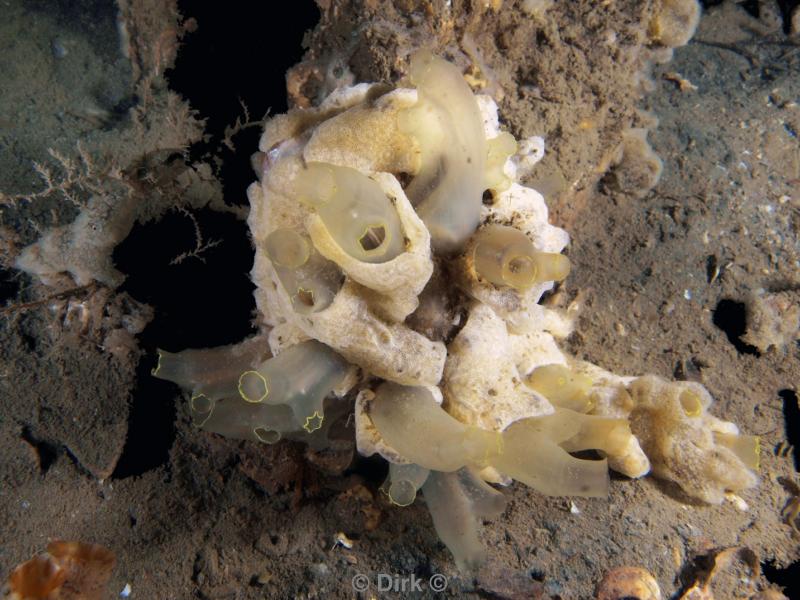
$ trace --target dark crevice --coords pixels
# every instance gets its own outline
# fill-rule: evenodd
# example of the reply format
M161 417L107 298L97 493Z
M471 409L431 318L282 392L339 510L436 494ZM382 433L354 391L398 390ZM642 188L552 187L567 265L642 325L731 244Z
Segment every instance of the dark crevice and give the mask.
M253 252L246 223L230 214L205 209L189 213L174 211L155 222L136 225L126 240L115 249L113 257L117 267L128 276L120 290L153 307L155 317L138 338L145 354L138 369L138 384L131 405L128 438L113 478L136 476L167 465L176 433L174 400L179 390L172 384L151 377L158 347L171 351L236 343L253 333L252 320L255 308L249 272L253 263ZM202 159L221 166L218 173L222 180L226 203L246 204L246 187L255 180L249 156L257 150L260 127L247 128L235 138L235 152L224 146L225 129L244 116L241 101L248 106L251 119L258 119L270 109L273 114L286 111L285 71L302 57L301 41L306 30L314 26L320 15L313 0L290 3L278 19L271 3L249 3L245 16L224 3L196 3L186 0L179 3L184 17L197 20L198 30L185 38L174 67L167 74L171 88L183 95L206 122L207 137L190 149L190 160ZM197 247L196 224L205 243L216 243L195 256L190 255Z
M795 391L788 389L779 391L779 395L783 401L783 413L784 415L786 439L792 447L793 459L795 470L800 470L800 405L798 405L798 397Z
M209 347L237 342L252 333L251 317L254 309L253 286L249 278L253 255L246 224L231 214L202 209L189 215L179 212L170 212L157 222L135 226L130 234L114 251L114 262L128 277L120 289L154 308L155 317L139 338L144 348L153 351L157 346L173 352L190 347ZM207 248L197 256L182 256L192 252L197 246L195 221Z
M135 226L128 238L114 250L114 263L128 276L120 290L154 307L154 318L138 337L145 354L139 365L129 420L128 438L113 477L118 478L140 475L167 464L176 433L174 424L176 413L174 402L178 389L172 384L152 377L151 372L156 365L156 347L174 351L195 347L209 347L238 342L253 332L251 321L254 308L253 287L248 275L254 258L245 223L232 215L205 209L191 213L170 212L157 222ZM206 244L219 243L208 247L197 256L187 256L176 263L176 258L191 252L197 247L195 223L199 229Z
M713 314L713 323L726 334L727 338L734 346L739 354L747 354L760 356L759 352L755 347L748 344L741 339L747 330L746 315L746 307L744 303L738 302L728 299L723 299L717 305Z
M739 6L755 19L759 19L761 14L760 7L760 0L744 0L739 2Z
M356 454L351 465L344 473L344 476L357 475L363 478L366 483L371 485L376 488L382 485L388 475L388 462L377 455L366 457Z
M58 458L59 446L37 438L33 435L29 427L25 426L22 430L20 436L35 452L38 465L41 474L45 474L56 460Z
M783 28L783 32L787 35L791 33L793 14L800 9L800 0L776 0L781 14Z
M21 288L21 280L18 272L8 269L0 267L0 306L4 305L9 301L16 298Z
M246 204L246 187L255 180L249 157L258 150L260 127L246 129L234 139L235 151L222 144L226 127L233 125L238 117L244 119L242 102L248 107L251 120L258 120L268 112L273 115L287 111L285 76L287 70L301 59L303 54L302 41L306 31L314 27L319 19L319 11L313 0L301 0L282 4L279 16L273 3L247 3L245 11L234 10L225 2L201 3L181 0L178 5L184 17L197 19L198 29L186 37L174 67L166 73L170 87L184 96L206 121L207 139L191 148L191 157L197 159L218 155L226 202L236 204Z
M122 454L112 475L112 479L123 479L128 477L142 475L152 470L168 465L170 452L176 436L175 420L176 410L173 400L176 395L175 386L165 381L152 377L151 372L156 365L156 358L151 354L147 354L141 360L137 370L137 388L134 393L128 420L128 434Z
M765 577L770 583L784 588L783 593L791 600L800 600L800 562L795 562L784 568L780 568L772 561L761 563L762 571Z

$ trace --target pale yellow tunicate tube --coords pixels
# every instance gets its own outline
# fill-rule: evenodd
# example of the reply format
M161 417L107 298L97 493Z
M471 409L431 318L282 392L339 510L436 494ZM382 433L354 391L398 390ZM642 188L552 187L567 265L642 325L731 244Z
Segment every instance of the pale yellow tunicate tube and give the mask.
M514 137L510 134L506 132L502 132L498 136L487 141L487 150L486 175L485 187L496 192L502 192L509 188L512 182L504 173L504 167L508 158L514 154L517 150L517 143Z
M551 364L535 368L524 380L529 387L543 395L554 405L581 413L589 412L594 405L589 394L592 384L592 379L586 375L575 372L564 365L556 364Z
M399 217L394 206L377 182L355 169L320 163L309 162L297 175L295 186L298 200L316 210L331 236L346 253L360 261L372 263L383 263L395 258L404 251L404 237Z
M242 399L251 404L289 405L293 412L296 426L294 430L303 430L310 432L321 427L324 414L323 407L324 400L343 379L350 367L346 361L326 345L314 340L310 340L288 348L275 357L263 363L256 368L244 372L240 375L238 390Z
M280 440L285 434L299 429L291 407L284 405L272 405L264 403L249 403L238 397L232 397L209 403L202 401L202 398L194 397L191 404L192 415L196 423L201 429L222 435L229 438L255 441L271 444Z
M490 465L501 473L526 484L543 493L550 495L604 496L608 489L608 471L606 460L585 460L572 457L561 444L565 443L575 450L596 448L618 451L627 439L617 420L597 418L561 410L552 415L524 419L514 423L502 433L484 430L461 423L439 406L426 388L401 386L393 383L384 383L377 390L369 409L370 418L385 442L407 460L432 471L451 472L464 467L480 469Z
M514 227L498 225L489 225L478 232L476 236L473 257L475 270L481 277L498 286L509 286L523 291L535 284L550 281L560 281L566 278L570 269L570 262L566 256L556 253L538 252L525 234Z
M235 345L204 349L189 349L174 353L158 349L159 362L153 373L155 377L173 382L192 392L193 396L202 396L211 401L236 394L236 381L241 372L262 361L270 354L264 338L254 338Z
M464 466L487 466L491 457L502 450L501 434L468 426L458 421L440 407L426 388L405 386L388 382L377 387L375 399L370 403L370 418L385 441L407 460L427 469L447 472L456 470Z
M715 432L714 437L716 443L729 449L750 469L758 470L760 462L760 439L758 436L721 433Z
M612 457L619 457L627 451L633 435L631 431L629 422L625 419L582 414L568 409L559 408L552 415L548 415L542 418L553 423L559 421L568 422L570 427L578 426L577 432L571 437L558 444L568 452L579 452L585 450L599 450Z
M276 229L267 236L263 247L273 266L280 281L290 298L295 311L302 314L314 313L323 310L329 306L341 287L343 280L343 276L337 265L321 256L314 248L308 237L289 229Z
M609 482L607 462L603 460L585 460L572 457L559 443L575 440L581 431L581 423L565 414L557 414L525 419L513 423L503 434L504 452L493 459L492 464L498 471L547 495L599 497L607 495Z
M401 506L407 506L413 503L416 497L417 492L426 481L430 472L429 469L413 464L401 464L390 463L389 468L389 474L383 487L392 503Z
M453 252L461 248L478 226L485 183L485 167L487 152L482 117L476 100L460 71L453 65L423 49L411 56L409 74L418 91L418 103L399 114L399 124L402 131L415 139L420 149L421 168L406 189L406 193L430 232L432 245L439 252Z
M480 542L478 535L479 517L492 518L501 514L505 506L505 499L503 495L486 484L470 469L465 468L455 472L431 472L422 488L422 492L429 509L437 533L453 555L458 568L463 571L475 569L482 563L485 557L485 550Z

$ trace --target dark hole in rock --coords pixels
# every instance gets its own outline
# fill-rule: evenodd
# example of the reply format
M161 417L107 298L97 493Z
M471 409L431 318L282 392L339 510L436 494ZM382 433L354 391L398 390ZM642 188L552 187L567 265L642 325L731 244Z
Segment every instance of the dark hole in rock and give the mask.
M128 434L122 453L112 474L112 479L123 479L133 476L139 476L168 464L170 451L175 440L176 432L175 424L176 408L173 401L176 395L176 387L169 382L153 378L151 373L157 362L157 356L148 352L140 361L137 370L137 387L133 394L128 420Z
M778 567L774 561L766 561L761 564L762 571L766 579L771 583L785 588L783 592L790 600L800 600L800 562L795 562L784 568Z
M357 475L363 478L365 482L375 488L381 486L388 475L388 462L376 455L366 457L356 454L353 461L348 469L344 472L344 476Z
M179 212L170 212L157 222L135 226L129 236L114 250L114 263L127 277L120 290L153 307L156 316L138 338L147 351L160 347L169 351L216 346L238 342L253 332L251 321L254 308L253 287L249 277L253 256L246 223L229 214L203 209L192 213L206 244L219 243L202 251L199 256L186 256L180 261L179 256L192 252L196 247L195 228L192 219Z
M713 314L713 321L714 325L724 332L729 340L734 346L739 354L748 354L761 356L757 349L741 340L741 336L745 334L747 328L746 317L746 308L744 303L739 302L729 299L723 299L717 305Z
M545 578L545 574L542 570L536 569L531 569L529 573L530 577L534 580L540 582L544 582Z
M221 151L220 173L225 189L226 203L247 204L245 188L256 179L249 158L257 150L261 131L259 126L246 129L234 139L235 152L222 145L226 127L233 125L238 117L244 120L242 102L248 107L250 120L260 120L269 111L273 115L287 111L285 76L288 69L301 60L303 53L302 39L305 32L315 26L319 18L319 11L312 0L284 3L277 13L274 3L247 3L245 11L234 10L225 2L194 2L182 0L178 3L182 15L197 19L198 29L185 37L174 68L166 73L170 87L188 99L192 107L206 120L207 140L192 147L189 155L195 160Z
M46 441L36 438L32 433L29 427L22 428L21 437L26 443L30 445L35 452L39 468L41 474L45 474L56 460L58 456L59 447Z
M173 402L178 390L173 384L153 378L150 373L156 365L156 347L174 351L236 343L252 333L251 317L254 309L253 288L248 273L252 265L253 255L245 223L231 215L204 209L193 213L205 241L219 240L220 244L206 249L199 257L189 256L174 265L175 258L196 247L194 223L188 216L178 212L169 213L157 222L135 226L128 238L117 247L114 253L115 265L128 276L121 289L154 308L154 319L138 337L145 353L137 372L137 388L134 392L129 420L128 439L113 477L120 478L142 474L167 463L175 435L175 407Z
M800 470L800 407L798 404L798 397L795 391L789 389L785 389L778 392L783 401L783 410L786 426L786 438L792 446L793 459L794 465L796 470Z
M21 287L19 273L10 269L7 269L0 267L0 306L4 305L9 301L15 298L19 292Z
M744 0L739 2L739 6L751 16L757 19L760 18L760 0Z
M245 222L227 214L202 209L193 213L205 241L220 240L220 244L202 253L202 260L189 256L178 264L170 264L175 258L196 248L193 220L177 212L169 213L156 223L135 226L128 238L114 251L114 262L128 276L121 290L154 307L155 318L138 338L146 354L138 368L138 387L132 400L128 440L113 477L121 478L138 475L166 464L175 436L175 399L177 390L173 384L153 378L150 373L156 362L156 346L173 351L235 343L254 332L251 321L254 308L253 287L248 275L254 258ZM270 109L273 114L286 111L285 71L302 58L302 37L319 19L319 11L311 0L292 3L282 8L281 18L276 18L275 7L269 3L249 3L246 16L224 3L199 3L182 0L178 5L184 17L197 19L198 29L184 38L175 66L166 74L171 88L184 96L206 121L206 139L190 148L189 160L209 160L218 153L226 202L246 205L246 187L255 180L249 156L258 150L259 127L248 128L235 138L235 152L224 146L225 128L244 116L241 102L247 105L251 120L258 120Z
M778 0L777 2L781 15L783 28L783 32L787 35L791 33L793 17L796 11L800 10L800 0Z

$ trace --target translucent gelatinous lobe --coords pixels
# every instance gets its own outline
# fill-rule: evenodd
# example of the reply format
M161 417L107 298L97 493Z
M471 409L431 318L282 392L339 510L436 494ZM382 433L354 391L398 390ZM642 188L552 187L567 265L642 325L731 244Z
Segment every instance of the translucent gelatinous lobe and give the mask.
M714 437L716 443L729 449L742 461L747 468L757 470L760 464L760 449L761 451L760 439L758 436L735 434L730 434L715 432Z
M277 229L268 235L264 242L264 249L272 263L279 280L289 296L295 311L302 314L306 314L318 312L328 307L341 287L343 280L343 276L337 265L321 256L313 247L310 240L304 235L288 229Z
M400 130L416 139L421 155L421 168L405 191L430 231L433 248L449 253L458 250L478 227L485 181L485 168L487 151L480 109L468 85L456 67L426 51L419 51L411 57L410 74L413 84L417 87L419 100L416 105L400 114Z
M459 569L467 571L478 567L484 559L485 551L478 537L479 517L491 518L499 515L505 509L505 499L503 495L486 484L470 469L465 468L455 472L447 473L432 471L422 487L422 491L432 517L436 532L452 553Z
M375 398L370 405L370 418L384 440L403 457L420 466L434 471L451 472L463 467L483 468L490 465L503 474L520 481L543 493L553 495L603 496L608 490L608 471L606 461L583 460L571 456L567 450L599 449L613 452L620 451L631 435L625 421L581 415L572 411L561 410L552 415L523 419L513 424L502 433L484 430L458 422L437 404L427 389L384 383L377 389Z
M152 374L159 378L171 381L192 392L194 396L203 396L210 401L237 394L237 380L240 374L269 355L268 347L264 338L255 337L235 345L204 349L189 349L176 353L159 350L159 362Z
M581 426L576 418L577 412L560 411L552 415L524 419L516 422L503 432L504 451L492 460L492 466L502 473L531 487L544 494L557 495L598 497L607 495L609 478L606 460L584 460L573 457L559 444L570 441L574 444L573 450L588 449L585 444L579 444Z
M525 378L525 382L529 387L543 395L554 405L585 414L591 410L593 403L589 394L592 384L592 379L586 375L574 371L563 365L556 364L542 366L535 369Z
M486 465L490 456L499 451L500 434L468 426L456 420L440 407L426 388L405 386L387 382L378 387L375 398L370 405L370 417L383 438L388 444L409 461L428 469L447 472L456 470L466 465Z
M265 250L273 263L275 267L283 267L287 269L298 269L307 263L311 256L312 248L308 239L294 231L287 229L277 229L270 234L264 242Z
M202 429L231 438L271 443L277 442L283 435L300 429L296 421L291 407L284 405L273 405L262 403L250 403L239 397L230 397L215 402L210 412L203 415L202 422L198 424Z
M311 162L298 174L295 188L298 200L316 210L332 237L346 253L359 260L372 263L388 262L404 251L404 238L399 218L393 205L378 183L355 169L320 163Z
M348 369L348 363L331 349L325 345L313 339L288 348L275 357L266 361L255 369L243 373L239 379L239 392L242 399L250 405L286 405L290 407L294 416L295 430L304 429L309 432L321 427L324 412L323 407L324 400L343 379Z
M392 503L401 506L407 506L413 503L416 497L417 492L426 481L430 472L429 469L413 464L400 464L390 463L389 468L389 474L382 488L385 491Z
M476 234L473 259L476 272L489 282L499 286L509 286L523 291L536 283L551 281L561 281L568 275L570 268L569 258L560 254L540 252L536 250L532 243L523 232L513 227L497 225L489 225Z
M504 166L509 157L516 153L518 146L514 136L506 132L502 132L498 136L487 141L487 154L485 188L500 192L504 191L510 187L512 181L504 172Z

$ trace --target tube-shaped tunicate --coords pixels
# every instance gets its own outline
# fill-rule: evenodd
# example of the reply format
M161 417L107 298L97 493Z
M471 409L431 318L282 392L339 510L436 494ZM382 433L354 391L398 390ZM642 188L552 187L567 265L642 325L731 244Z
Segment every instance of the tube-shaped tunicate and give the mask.
M479 480L470 470L465 468L457 472L448 473L432 471L422 488L423 495L431 515L437 534L451 552L458 568L464 572L478 568L485 558L485 551L478 537L479 517L494 517L502 511L505 503L503 495Z
M504 494L492 487L482 479L475 469L466 467L457 471L460 486L471 502L474 512L479 516L485 518L493 518L501 515L506 506L506 498Z
M402 457L418 465L435 471L450 472L465 466L473 468L493 467L503 474L520 481L543 493L552 495L603 496L608 490L608 468L605 460L585 460L572 457L560 444L565 443L576 450L595 448L620 452L630 429L620 429L617 420L592 417L561 409L552 415L523 419L514 423L502 433L484 430L461 423L439 406L426 388L401 386L393 383L384 383L377 390L369 409L370 418L385 442Z
M388 496L392 503L401 506L407 506L413 503L416 497L417 492L427 479L430 470L415 464L400 464L390 463L389 468L389 474L382 488Z
M212 402L195 396L191 405L193 417L197 425L204 430L220 434L230 438L273 443L279 441L285 433L299 430L292 408L285 405L274 405L248 402L235 396Z
M387 444L409 461L432 470L450 472L465 466L487 466L491 457L501 450L501 433L483 430L463 424L451 416L436 403L430 391L422 387L411 387L387 382L378 387L375 398L370 404L370 418Z
M343 275L335 263L324 258L315 250L307 237L290 229L277 229L270 233L264 242L264 249L271 262L280 281L290 298L295 311L302 314L314 313L323 310L329 306L342 285Z
M750 469L758 470L760 462L760 438L757 436L714 432L714 439L716 443L729 449Z
M193 395L201 395L212 401L217 399L236 394L237 379L240 373L263 361L269 354L269 349L265 339L256 337L239 344L206 349L189 349L174 353L158 349L159 361L152 373L155 377L171 381L192 392Z
M298 200L316 210L331 236L347 254L363 262L376 263L388 262L404 251L404 236L398 215L394 206L378 183L355 169L320 163L309 162L297 175L295 187Z
M569 452L579 452L585 450L599 450L610 456L620 456L626 451L633 436L629 422L625 419L583 414L572 410L560 408L552 414L541 418L552 428L558 429L557 422L566 422L571 429L577 425L577 432L569 438L559 442L559 446Z
M575 437L580 431L580 424L573 420L545 416L524 419L513 423L503 434L504 452L493 459L492 464L498 471L547 495L557 495L599 497L607 495L609 482L608 468L605 460L583 460L572 456L558 444Z
M416 139L421 155L421 168L406 189L407 195L430 231L432 244L437 251L450 252L458 250L472 234L478 225L485 182L486 144L481 114L476 100L464 78L456 67L426 51L417 51L411 58L409 71L411 80L418 90L418 103L399 114L400 130Z
M502 132L498 136L487 141L487 154L485 188L500 192L504 191L510 187L512 180L504 173L504 169L507 159L517 151L517 143L514 137L510 134L506 132Z
M509 286L523 291L536 283L550 281L561 281L569 274L570 262L566 256L556 253L539 252L523 232L513 227L498 225L489 225L476 234L473 256L475 270L481 277L498 286Z
M554 405L581 413L589 412L593 406L590 394L592 383L591 377L574 371L564 365L556 364L550 364L535 368L524 380L529 387L543 395Z
M321 427L324 413L323 406L324 399L342 380L348 371L348 363L329 347L315 340L310 340L288 348L275 357L263 363L255 369L245 371L240 375L238 389L241 398L251 404L284 404L290 406L293 412L296 425L295 430L305 429L308 433Z

